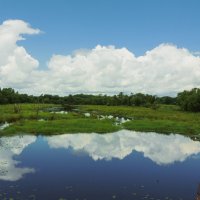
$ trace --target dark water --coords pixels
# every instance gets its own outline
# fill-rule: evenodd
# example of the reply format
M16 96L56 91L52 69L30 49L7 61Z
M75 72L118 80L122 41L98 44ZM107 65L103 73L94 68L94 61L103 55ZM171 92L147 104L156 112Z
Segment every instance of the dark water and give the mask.
M147 199L156 200L160 199L167 200L172 199L181 200L193 200L197 198L197 189L200 182L200 142L194 141L189 138L178 135L163 135L152 133L138 133L123 130L116 133L100 135L98 134L70 134L48 137L25 136L5 137L0 137L0 199L7 199L11 200L18 199L31 199L52 200L56 199L81 200L110 200L114 199L127 200L134 200Z

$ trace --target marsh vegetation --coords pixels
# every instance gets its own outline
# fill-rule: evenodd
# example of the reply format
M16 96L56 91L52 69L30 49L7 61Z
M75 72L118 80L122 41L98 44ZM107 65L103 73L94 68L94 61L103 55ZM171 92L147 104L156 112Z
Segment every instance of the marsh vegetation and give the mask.
M176 133L188 135L198 135L200 132L200 114L181 111L179 107L175 105L159 105L157 109L135 106L114 106L92 105L81 105L75 106L72 110L68 111L62 105L46 104L10 104L8 105L0 105L0 124L5 127L0 130L0 133L5 135L30 133L31 134L47 134L80 133L90 133L94 132L101 133L105 133L117 131L123 129L148 132L171 133ZM5 126L5 123L9 123L9 126Z
M200 89L195 88L191 90L178 93L176 97L156 97L158 96L139 93L135 94L131 93L130 95L124 94L122 92L117 95L110 96L104 95L96 95L78 94L61 97L57 95L44 95L36 96L24 94L20 94L11 88L0 89L0 134L22 134L26 133L37 134L52 134L93 132L102 133L111 132L124 129L149 132L170 133L176 133L190 135L199 135L200 131Z

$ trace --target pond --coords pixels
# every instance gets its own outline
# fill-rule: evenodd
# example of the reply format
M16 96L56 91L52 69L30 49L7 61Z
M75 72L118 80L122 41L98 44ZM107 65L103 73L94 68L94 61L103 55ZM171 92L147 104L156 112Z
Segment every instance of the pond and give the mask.
M0 199L35 199L62 200L66 199L71 200L104 200L121 199L119 200L160 199L193 200L197 198L200 179L200 142L180 135L165 135L153 133L145 133L123 130L115 133L105 134L69 134L53 136L35 136L27 135L23 136L3 137L0 138Z

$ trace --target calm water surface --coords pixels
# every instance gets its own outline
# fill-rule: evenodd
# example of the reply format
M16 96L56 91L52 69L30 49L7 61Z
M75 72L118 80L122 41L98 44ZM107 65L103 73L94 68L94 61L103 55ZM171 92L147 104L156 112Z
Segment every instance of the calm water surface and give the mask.
M0 137L0 199L31 199L52 200L56 199L81 200L107 200L118 199L122 200L159 199L167 200L172 199L181 200L195 200L197 197L197 189L200 182L200 142L191 140L190 138L179 135L164 135L153 133L140 133L123 130L118 132L109 134L70 134L47 137L26 136Z

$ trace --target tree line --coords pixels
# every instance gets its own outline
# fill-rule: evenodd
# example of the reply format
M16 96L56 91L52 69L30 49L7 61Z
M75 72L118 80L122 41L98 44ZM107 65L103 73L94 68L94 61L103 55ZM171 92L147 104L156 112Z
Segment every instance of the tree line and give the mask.
M119 105L136 106L154 106L157 104L176 104L176 98L167 96L162 97L158 97L154 95L145 94L139 93L134 94L132 93L129 95L121 92L117 95L110 96L106 95L102 95L80 94L70 95L62 97L57 95L43 94L39 96L35 96L26 94L21 94L11 88L0 88L0 104L26 103L47 103L58 104L81 105L108 105L115 106Z
M153 95L138 93L134 94L132 93L128 95L121 92L117 95L110 96L106 95L102 95L80 94L70 95L62 97L57 95L43 94L39 96L30 95L26 94L21 94L11 88L0 88L0 104L5 104L28 103L42 103L70 105L105 105L116 106L120 105L135 106L142 106L155 108L159 104L164 104L179 105L183 111L200 112L200 88L194 88L191 90L186 90L177 94L177 96L175 97L166 96L160 97Z

